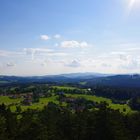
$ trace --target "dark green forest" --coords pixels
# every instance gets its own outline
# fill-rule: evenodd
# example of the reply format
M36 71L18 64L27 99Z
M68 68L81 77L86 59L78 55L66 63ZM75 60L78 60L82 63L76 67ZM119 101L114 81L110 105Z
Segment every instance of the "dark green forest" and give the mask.
M0 140L139 140L140 132L140 113L138 112L134 114L125 115L121 113L117 110L113 110L109 108L105 102L101 102L99 108L95 109L89 110L85 108L84 110L80 111L71 111L66 107L52 103L50 103L46 106L45 106L43 110L29 110L22 112L18 108L16 112L11 112L11 110L7 107L4 104L0 105Z

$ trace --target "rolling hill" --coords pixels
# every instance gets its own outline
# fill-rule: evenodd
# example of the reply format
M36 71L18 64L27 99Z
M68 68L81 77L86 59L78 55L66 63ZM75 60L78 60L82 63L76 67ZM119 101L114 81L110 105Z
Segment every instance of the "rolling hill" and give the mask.
M97 74L99 73L97 73L76 73L72 74L63 74L59 75L41 76L33 76L27 77L9 76L0 76L0 84L1 86L6 85L12 84L25 83L44 83L48 82L65 83L73 83L86 82L86 85L91 86L99 85L106 86L124 87L135 88L140 88L140 75L136 74L117 75Z

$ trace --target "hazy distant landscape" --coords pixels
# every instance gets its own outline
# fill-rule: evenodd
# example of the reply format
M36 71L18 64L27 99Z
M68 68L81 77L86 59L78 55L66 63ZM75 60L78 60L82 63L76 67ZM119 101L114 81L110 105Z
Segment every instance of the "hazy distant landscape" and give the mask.
M57 75L39 76L22 77L16 76L0 76L0 86L11 84L26 83L47 83L51 82L62 83L76 83L81 82L86 83L83 85L89 85L89 86L93 85L110 86L126 88L128 87L133 88L139 88L140 86L140 75L138 74L123 74L119 75L115 74L110 75L108 74L90 73L75 73L71 74L65 74Z
M138 80L140 81L140 76L138 75L116 75L112 76L104 74L86 73L74 73L72 74L67 74L48 76L25 77L5 76L1 76L0 78L1 82L0 86L1 96L1 101L0 102L5 104L10 105L13 110L16 110L16 106L22 105L21 106L21 108L25 109L32 108L36 109L39 108L41 109L50 102L53 102L59 104L59 100L56 98L58 98L61 91L64 95L76 98L82 98L87 99L91 101L101 103L99 102L104 101L108 103L111 108L120 110L122 113L124 108L125 111L123 112L128 113L132 112L128 103L128 101L132 99L133 97L138 96L140 95L139 83ZM37 94L39 99L38 103L25 106L22 103L25 97L24 98L21 96L25 96L29 94L29 93L36 94ZM98 90L102 90L100 94ZM118 93L124 91L126 93ZM108 94L107 92L103 90L108 90ZM36 91L38 93L33 93ZM135 91L138 93L133 93ZM115 103L115 99L116 97L116 101ZM15 103L16 105L12 104ZM129 86L129 91L128 89Z

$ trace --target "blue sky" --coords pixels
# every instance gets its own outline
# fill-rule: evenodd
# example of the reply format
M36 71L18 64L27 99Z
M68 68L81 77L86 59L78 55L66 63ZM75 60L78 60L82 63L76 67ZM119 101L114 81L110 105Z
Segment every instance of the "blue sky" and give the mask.
M23 1L15 0L0 0L0 75L39 75L54 74L78 72L89 72L112 73L140 73L140 40L139 42L140 34L140 0L67 0L21 0Z

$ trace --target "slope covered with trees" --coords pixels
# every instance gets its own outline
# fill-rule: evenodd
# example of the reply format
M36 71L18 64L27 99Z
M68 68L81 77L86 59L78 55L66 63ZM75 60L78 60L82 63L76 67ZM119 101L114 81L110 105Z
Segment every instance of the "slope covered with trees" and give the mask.
M57 105L53 103L49 103L47 107L44 107L43 111L35 110L28 110L24 112L20 112L12 113L9 108L6 108L4 104L0 106L0 139L3 140L63 140L118 140L138 140L140 135L140 113L128 115L125 116L118 111L115 111L107 107L105 103L101 103L99 109L87 110L71 112L68 108Z

